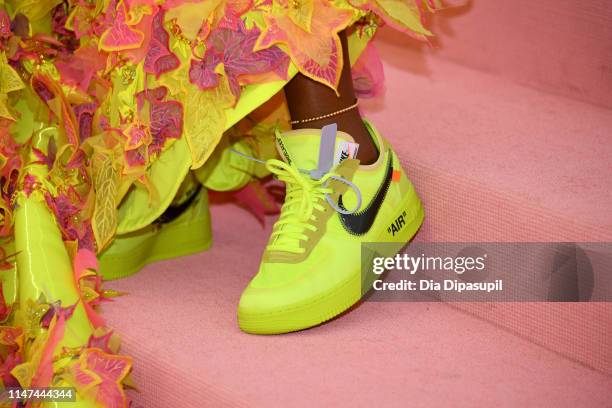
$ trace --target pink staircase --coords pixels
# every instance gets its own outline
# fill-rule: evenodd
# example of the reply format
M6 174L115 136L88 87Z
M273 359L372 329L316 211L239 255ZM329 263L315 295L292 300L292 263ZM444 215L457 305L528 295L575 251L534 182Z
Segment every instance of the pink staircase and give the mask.
M134 376L141 390L133 395L136 405L149 408L240 406L308 407L315 406L547 406L574 407L609 406L612 402L612 303L568 304L518 303L497 304L479 303L365 303L340 318L312 330L282 336L260 337L243 334L237 328L235 312L240 293L256 270L269 231L239 207L229 204L212 206L214 246L206 253L150 266L135 276L107 285L131 294L104 308L104 313L123 338L125 352L135 357ZM430 49L383 31L378 45L386 67L387 91L383 98L362 103L366 113L394 145L425 202L427 217L418 241L612 241L612 11L604 0L588 2L519 0L511 2L477 1L433 23L442 40L439 48Z

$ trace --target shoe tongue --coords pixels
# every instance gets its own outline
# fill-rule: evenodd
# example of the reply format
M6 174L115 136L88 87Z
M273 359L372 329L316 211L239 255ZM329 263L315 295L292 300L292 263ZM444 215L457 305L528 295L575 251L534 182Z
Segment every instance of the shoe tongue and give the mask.
M337 130L336 124L326 126L322 129L303 129L286 132L277 136L276 142L279 153L285 162L289 164L295 164L298 168L306 170L319 170L318 179L333 168L343 160L356 157L359 146L349 134Z

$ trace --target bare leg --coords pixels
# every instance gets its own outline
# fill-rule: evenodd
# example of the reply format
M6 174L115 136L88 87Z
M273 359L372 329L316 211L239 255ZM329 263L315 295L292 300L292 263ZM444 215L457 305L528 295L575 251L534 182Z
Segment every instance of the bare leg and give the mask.
M330 88L311 79L301 74L297 74L285 87L286 98L292 119L298 120L321 116L351 106L356 100L353 88L346 33L342 32L340 36L344 60L344 64L338 88L339 96ZM378 152L356 108L341 114L328 118L301 124L294 124L293 129L306 128L320 128L331 123L337 123L338 129L349 134L360 144L358 157L362 164L370 164L377 160Z

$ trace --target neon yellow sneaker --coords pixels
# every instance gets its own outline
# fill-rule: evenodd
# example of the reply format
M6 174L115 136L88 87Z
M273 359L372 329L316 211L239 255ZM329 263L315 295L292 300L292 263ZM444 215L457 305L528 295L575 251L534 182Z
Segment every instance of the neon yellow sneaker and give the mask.
M198 183L190 172L182 185L173 204L154 223L137 231L117 236L113 242L105 251L100 254L99 261L100 272L105 280L113 280L130 276L142 269L145 265L155 262L193 254L208 249L212 242L211 223L208 202L208 191Z
M350 135L336 131L335 125L326 126L321 130L304 129L277 135L277 144L284 161L268 160L265 166L287 185L286 199L265 250L259 271L243 293L238 308L239 327L245 332L263 334L283 333L312 327L330 319L351 307L361 299L361 242L396 242L398 251L415 235L423 220L424 212L416 191L406 176L396 155L387 143L370 124L365 122L380 153L377 161L370 165L362 165L354 158L358 147Z

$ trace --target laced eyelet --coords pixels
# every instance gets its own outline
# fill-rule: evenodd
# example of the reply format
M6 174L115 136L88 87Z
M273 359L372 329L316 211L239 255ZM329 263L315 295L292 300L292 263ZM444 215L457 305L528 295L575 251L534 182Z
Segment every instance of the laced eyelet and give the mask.
M287 187L287 192L284 203L281 209L281 216L273 230L274 241L266 248L272 250L287 251L293 253L304 253L305 249L301 247L300 241L308 241L309 237L302 233L306 231L318 232L318 228L313 223L323 219L318 213L325 214L331 209L341 214L350 214L356 212L361 206L361 192L355 184L335 173L328 173L317 179L311 177L312 171L308 171L275 159L265 161L254 158L232 149L232 152L246 158L266 165L267 169L279 180L285 183ZM328 185L332 182L337 183L343 183L355 192L357 199L357 203L354 209L348 210L340 206L332 198L335 189Z

